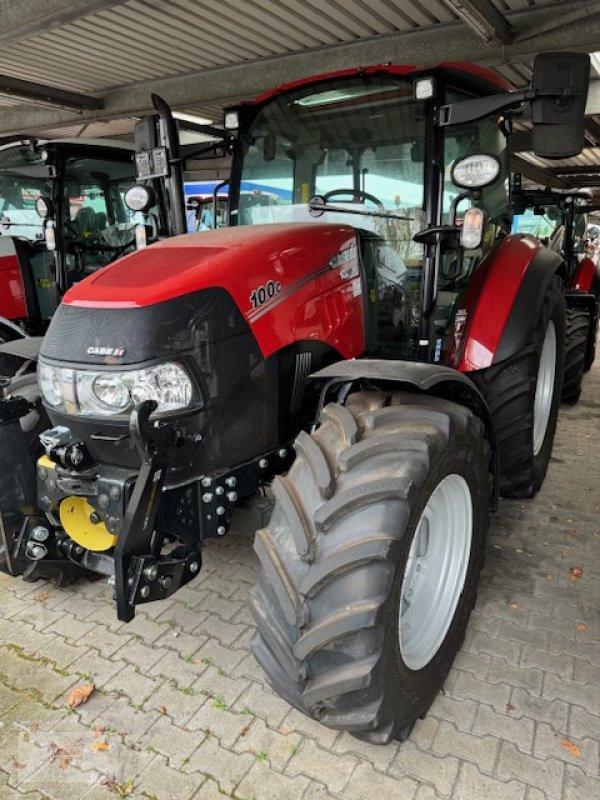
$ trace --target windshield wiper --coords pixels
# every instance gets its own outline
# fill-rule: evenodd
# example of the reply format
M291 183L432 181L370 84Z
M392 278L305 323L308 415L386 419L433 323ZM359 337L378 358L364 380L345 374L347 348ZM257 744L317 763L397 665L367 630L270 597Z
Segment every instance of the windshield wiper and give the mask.
M413 221L414 217L389 213L387 212L362 210L332 205L328 204L323 197L316 195L309 200L308 209L311 216L318 217L327 212L332 212L389 219L395 219L405 221Z

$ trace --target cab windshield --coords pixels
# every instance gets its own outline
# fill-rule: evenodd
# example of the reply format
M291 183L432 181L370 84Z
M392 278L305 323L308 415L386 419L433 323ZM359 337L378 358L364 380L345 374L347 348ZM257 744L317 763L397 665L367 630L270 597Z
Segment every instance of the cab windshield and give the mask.
M384 210L390 213L414 217L410 226L402 221L326 213L316 221L349 224L383 234L399 253L412 239L412 235L424 226L422 215L424 178L425 104L413 100L412 80L393 75L354 76L303 88L277 96L262 108L243 136L242 147L244 152L241 184L253 186L253 191L241 192L234 212L240 225L249 224L316 220L308 211L308 201L314 195L325 196L330 204L359 207L369 211ZM415 248L415 257L421 253Z

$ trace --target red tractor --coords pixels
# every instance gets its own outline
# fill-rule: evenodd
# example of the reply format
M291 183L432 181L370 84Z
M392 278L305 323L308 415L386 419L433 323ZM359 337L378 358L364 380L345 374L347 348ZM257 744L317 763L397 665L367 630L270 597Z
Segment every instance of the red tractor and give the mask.
M507 135L512 113L531 102L536 152L548 156L568 156L580 150L589 68L588 56L548 53L536 59L533 88L516 92L492 72L464 63L425 68L382 66L347 70L285 85L225 114L234 153L228 228L172 238L127 256L71 288L54 316L40 352L39 379L46 409L54 427L40 437L46 451L33 470L19 448L19 418L28 405L16 397L0 406L5 488L0 501L5 569L30 579L53 576L60 581L91 570L114 582L118 617L130 621L137 605L167 597L199 574L203 540L226 535L234 507L270 482L275 501L271 520L255 537L262 575L249 600L257 622L254 651L272 686L292 704L325 724L375 743L404 738L434 700L460 646L475 599L488 522L499 492L512 497L532 496L542 484L552 449L562 379L565 335L565 260L529 236L511 236ZM164 142L137 154L143 175L168 174L178 166ZM243 180L258 183L278 199L271 205L253 203L239 190Z
M599 209L588 194L583 192L562 192L550 190L534 190L524 191L520 189L520 176L516 175L517 187L513 194L513 206L516 217L513 229L518 231L540 218L546 227L547 246L563 255L567 271L566 294L567 310L565 360L562 401L571 404L576 403L580 396L584 372L590 369L595 357L600 301L600 269L588 252L587 237L588 214Z

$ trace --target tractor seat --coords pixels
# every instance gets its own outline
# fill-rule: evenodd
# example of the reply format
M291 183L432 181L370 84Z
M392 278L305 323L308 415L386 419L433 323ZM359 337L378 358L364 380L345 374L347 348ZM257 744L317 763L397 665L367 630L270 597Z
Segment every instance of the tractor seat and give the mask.
M78 235L78 239L85 241L93 241L97 239L100 228L98 222L95 211L90 207L82 207L78 212L74 221L76 230Z

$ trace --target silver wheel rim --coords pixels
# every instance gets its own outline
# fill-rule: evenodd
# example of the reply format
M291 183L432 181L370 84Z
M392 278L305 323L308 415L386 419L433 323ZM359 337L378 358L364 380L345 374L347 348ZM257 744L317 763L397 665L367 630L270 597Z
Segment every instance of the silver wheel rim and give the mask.
M470 488L464 478L457 474L450 474L441 481L430 496L417 525L404 572L400 598L399 621L399 640L402 659L409 669L418 670L427 665L439 650L451 624L466 579L473 535L473 506Z
M556 333L554 323L550 321L547 327L541 354L536 384L533 417L533 453L535 457L540 451L544 441L550 417L552 406L556 368Z

